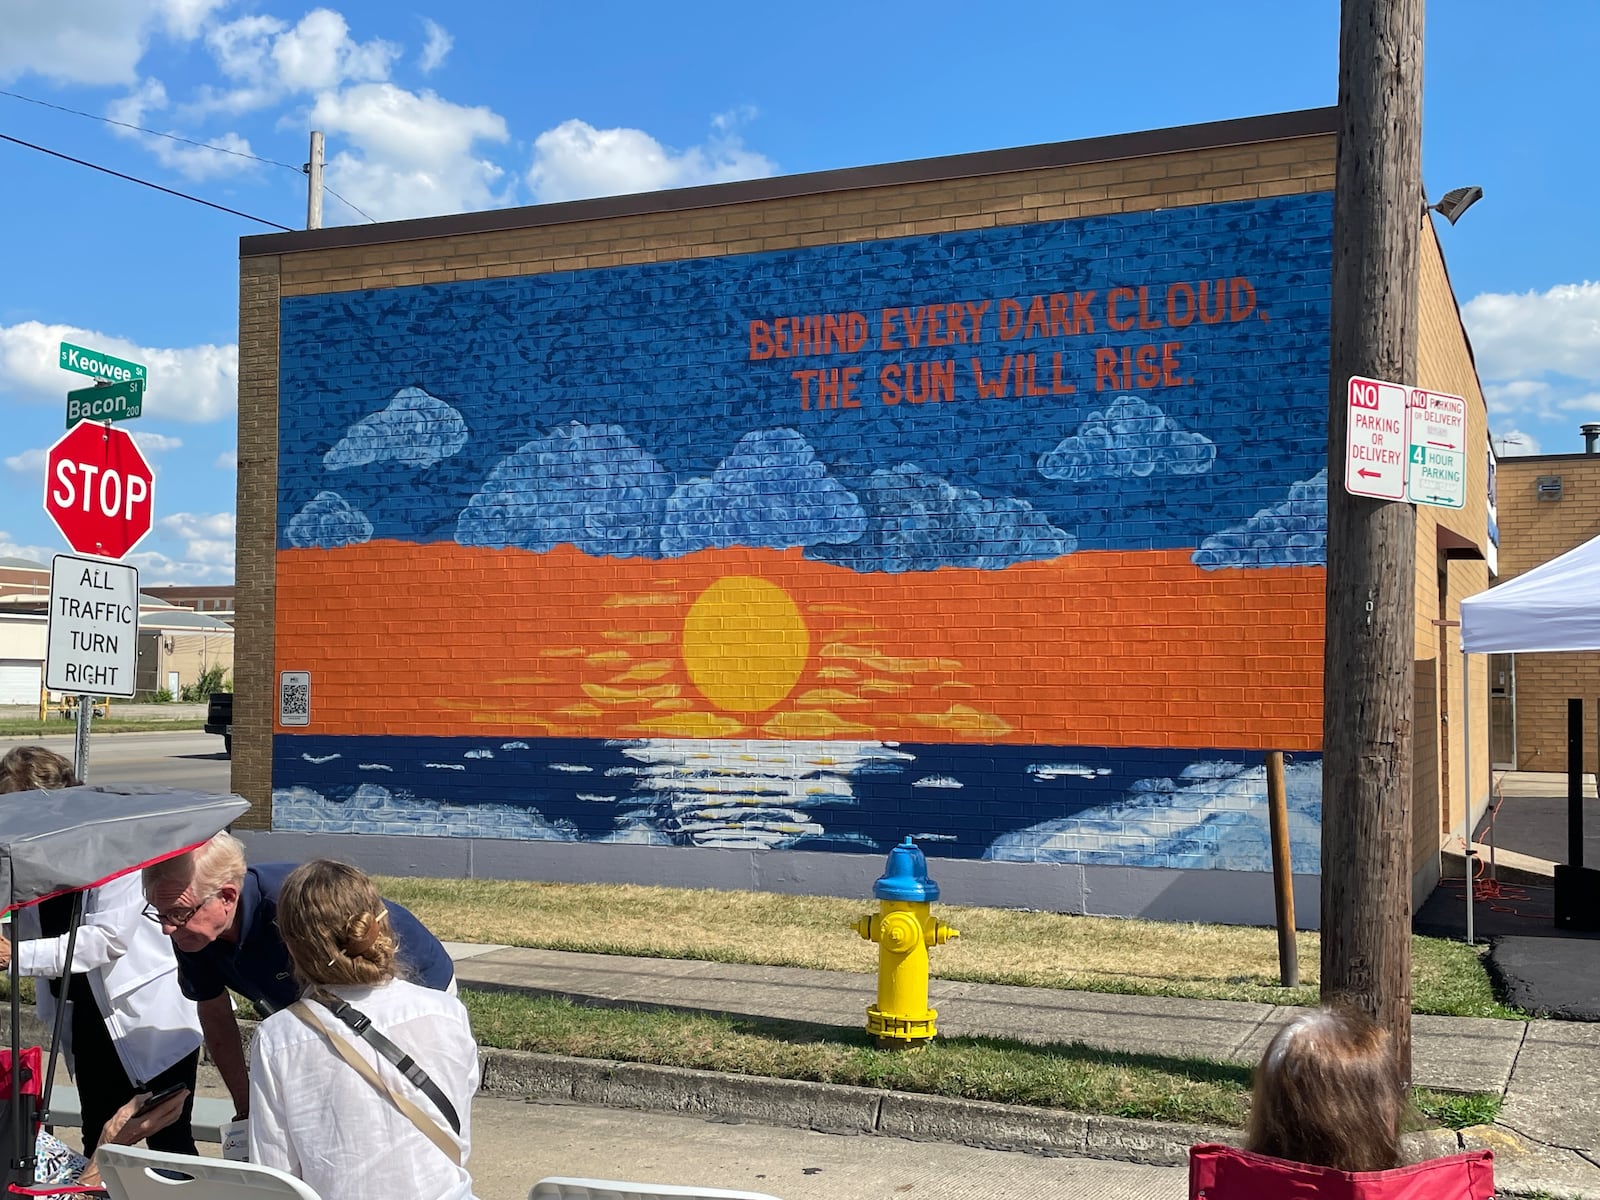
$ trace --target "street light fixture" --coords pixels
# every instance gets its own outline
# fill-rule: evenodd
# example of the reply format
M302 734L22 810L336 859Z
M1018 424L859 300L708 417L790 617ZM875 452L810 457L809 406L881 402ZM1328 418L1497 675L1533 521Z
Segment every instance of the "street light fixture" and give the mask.
M1483 188L1474 185L1450 190L1436 204L1425 205L1425 209L1439 212L1451 225L1455 224L1459 217L1483 196Z

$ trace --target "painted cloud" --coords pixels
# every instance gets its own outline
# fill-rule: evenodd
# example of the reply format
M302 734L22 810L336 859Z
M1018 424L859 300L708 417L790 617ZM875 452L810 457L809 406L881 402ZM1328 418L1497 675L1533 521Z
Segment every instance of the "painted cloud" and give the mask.
M660 550L667 555L679 555L710 547L738 545L778 548L853 541L866 531L866 517L855 497L829 476L805 438L791 429L755 431L744 436L708 478L693 479L680 486L668 501Z
M657 554L662 517L673 488L672 479L652 458L633 443L621 426L568 422L527 443L498 463L458 518L455 540L464 546L517 547L541 552L567 542L590 554L645 558Z
M390 463L425 469L459 452L467 443L469 431L459 411L414 386L399 390L384 409L360 419L324 457L324 466L333 472L378 463Z
M993 860L1250 871L1271 871L1271 860L1264 766L1248 767L1232 762L1204 762L1191 765L1177 778L1140 779L1117 803L1090 808L1074 815L1003 835L990 846L984 857ZM1303 873L1320 872L1321 804L1321 763L1315 762L1288 764L1285 774L1293 871Z
M1284 501L1260 510L1245 522L1206 537L1192 557L1192 563L1203 568L1268 567L1303 565L1326 565L1327 501L1327 474L1325 468L1310 479L1293 483Z
M1025 500L984 497L974 489L955 486L910 462L874 471L858 495L868 513L867 533L849 545L812 547L807 556L867 572L903 572L951 566L999 569L1017 562L1053 558L1075 551L1076 537L1055 527Z
M373 530L371 523L364 514L353 508L340 494L330 491L321 491L289 521L285 533L291 546L328 548L365 543L370 540Z
M1206 436L1181 429L1157 406L1134 396L1117 396L1103 412L1092 412L1075 434L1062 440L1055 448L1040 457L1037 470L1048 479L1075 482L1149 477L1156 474L1197 475L1210 471L1216 456L1216 447Z

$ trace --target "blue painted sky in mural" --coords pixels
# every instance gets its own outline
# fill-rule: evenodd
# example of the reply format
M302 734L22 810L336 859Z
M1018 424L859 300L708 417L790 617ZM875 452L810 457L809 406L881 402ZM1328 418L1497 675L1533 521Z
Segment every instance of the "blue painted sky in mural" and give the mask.
M924 569L946 564L993 567L1085 549L1148 549L1193 546L1287 500L1292 486L1313 476L1322 462L1330 206L1326 196L1299 196L1021 227L515 279L285 299L280 382L281 545L319 544L306 534L326 518L335 543L357 522L323 495L331 492L383 538L546 549L566 541L595 554L671 555L710 545L805 545L817 557L867 570ZM820 380L796 372L855 369L858 407L820 407ZM816 347L824 314L832 318L826 353L785 353ZM910 402L917 386L949 399Z

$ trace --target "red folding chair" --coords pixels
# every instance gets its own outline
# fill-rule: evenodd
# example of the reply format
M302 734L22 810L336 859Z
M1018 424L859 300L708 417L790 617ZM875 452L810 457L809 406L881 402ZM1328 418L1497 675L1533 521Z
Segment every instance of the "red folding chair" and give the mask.
M1202 1144L1190 1149L1189 1200L1493 1200L1493 1153L1488 1150L1469 1152L1384 1171L1370 1172L1346 1172L1282 1160L1218 1144Z

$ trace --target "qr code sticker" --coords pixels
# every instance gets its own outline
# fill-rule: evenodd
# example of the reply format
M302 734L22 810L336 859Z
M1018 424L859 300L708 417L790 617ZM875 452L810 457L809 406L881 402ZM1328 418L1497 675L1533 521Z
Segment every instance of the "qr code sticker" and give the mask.
M310 675L305 672L283 672L280 678L279 722L285 725L309 725L310 713Z

